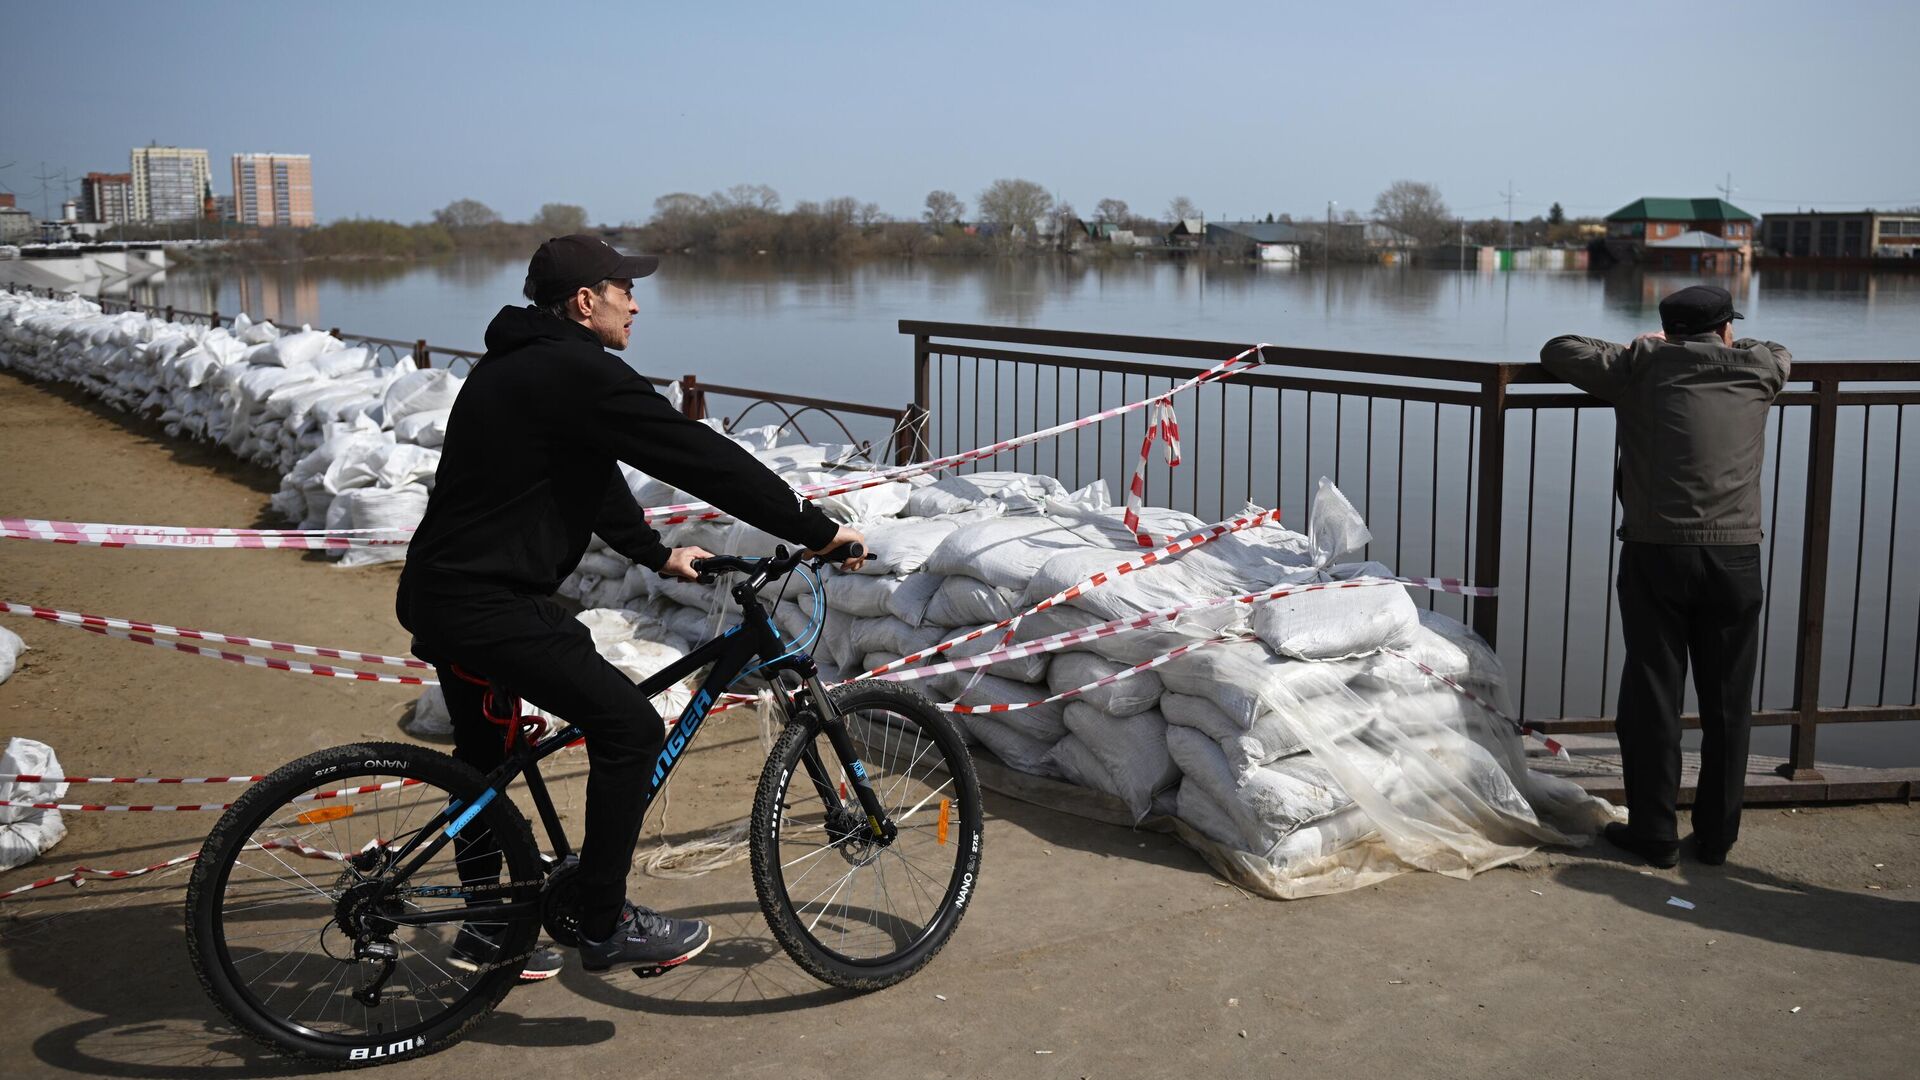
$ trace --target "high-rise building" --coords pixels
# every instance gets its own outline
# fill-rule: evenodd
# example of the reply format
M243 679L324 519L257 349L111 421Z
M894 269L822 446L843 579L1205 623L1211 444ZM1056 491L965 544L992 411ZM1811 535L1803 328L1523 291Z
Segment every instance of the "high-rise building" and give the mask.
M82 180L82 200L81 211L85 220L112 225L123 225L132 220L132 179L129 173L114 174L91 172Z
M147 222L191 221L201 216L203 196L212 175L207 150L151 145L131 150L132 217L134 221Z
M304 154L249 153L232 155L235 219L246 225L308 227L314 224L310 155Z

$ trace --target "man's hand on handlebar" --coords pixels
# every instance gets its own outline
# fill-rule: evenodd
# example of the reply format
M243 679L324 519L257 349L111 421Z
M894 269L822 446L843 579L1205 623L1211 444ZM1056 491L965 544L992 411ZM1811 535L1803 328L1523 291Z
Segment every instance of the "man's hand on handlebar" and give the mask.
M856 557L843 560L839 565L840 569L847 572L857 571L864 563L868 554L866 539L861 531L841 524L832 540L822 548L806 551L807 556L815 556L838 549L850 543L860 544L862 548L861 553Z
M698 546L672 548L669 558L658 573L663 578L678 578L690 581L697 581L701 575L691 566L694 560L712 557L712 553Z

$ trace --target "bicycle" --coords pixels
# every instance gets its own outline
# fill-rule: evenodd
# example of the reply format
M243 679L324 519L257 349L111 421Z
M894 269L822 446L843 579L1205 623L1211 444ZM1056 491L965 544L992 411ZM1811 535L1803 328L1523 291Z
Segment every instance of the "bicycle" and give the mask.
M582 736L573 726L538 739L540 718L522 719L507 687L492 685L488 715L507 721L508 759L486 777L443 753L417 745L376 742L331 747L283 766L242 794L207 836L186 899L187 944L199 980L222 1012L245 1033L279 1052L348 1068L433 1053L472 1031L512 989L542 927L558 945L578 944L578 923L571 900L577 863L538 763ZM747 575L730 589L743 620L640 684L651 696L712 665L666 739L645 797L649 809L724 690L746 675L763 675L785 720L758 782L748 833L755 893L774 936L799 967L829 985L867 992L895 985L926 965L952 936L979 880L983 810L973 765L958 727L921 694L896 682L864 681L827 689L806 649L817 639L826 614L816 570L825 561L778 549L772 558L713 557L694 564L704 582L726 572ZM784 644L759 595L768 583L798 570L813 589L813 621L803 639ZM461 969L446 961L462 926L481 930L495 943L494 961ZM544 854L506 787L522 776L549 842Z

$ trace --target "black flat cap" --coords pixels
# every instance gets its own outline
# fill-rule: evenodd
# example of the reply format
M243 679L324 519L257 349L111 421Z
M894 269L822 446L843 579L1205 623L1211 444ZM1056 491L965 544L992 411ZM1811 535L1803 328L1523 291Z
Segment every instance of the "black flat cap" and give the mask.
M534 302L544 304L557 300L578 288L593 285L610 278L636 279L651 275L659 265L658 257L649 255L623 255L603 240L587 234L575 234L550 239L541 245L530 261L527 282Z
M1663 298L1658 307L1663 327L1671 332L1682 333L1697 333L1711 330L1730 320L1743 318L1742 314L1734 310L1732 296L1727 290L1714 286L1696 285L1681 289Z

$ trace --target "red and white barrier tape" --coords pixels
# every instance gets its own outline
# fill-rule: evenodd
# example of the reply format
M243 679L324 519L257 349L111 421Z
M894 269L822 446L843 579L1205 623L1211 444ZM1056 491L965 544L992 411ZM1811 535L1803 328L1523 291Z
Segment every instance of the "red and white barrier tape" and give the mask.
M75 628L100 635L173 650L193 655L274 670L355 681L417 686L438 686L438 680L404 675L396 675L272 658L206 648L175 641L163 641L145 634L89 625L82 625Z
M54 810L80 812L173 812L218 811L231 807L233 803L207 804L149 805L72 804L48 802L11 801L0 802L3 807L18 809ZM308 802L381 792L419 784L424 782L410 777L383 783L331 790L292 797L288 802Z
M179 627L142 621L100 616L0 600L0 613L24 615L47 621L84 628L90 627L109 628L169 637L214 641L295 654L429 670L432 665L415 658L282 642L266 639Z
M90 879L118 880L136 877L196 861L200 852L191 852L142 868L127 870L105 870L79 866L69 873L39 880L1 892L0 899L6 899L28 892L68 882L78 886ZM348 857L345 853L327 851L292 841L270 841L263 844L250 844L244 850L280 850L304 857L344 862Z
M0 783L47 784L71 784L78 783L101 784L199 784L254 783L265 779L265 775L181 778L125 777L72 777L37 774L0 774Z
M134 525L88 522L73 522L43 519L0 517L0 529L46 532L57 535L81 535L110 532L140 535L191 535L217 537L232 537L361 536L366 534L411 532L413 530L388 527L359 529L271 529L153 525Z
M1182 463L1177 414L1171 403L1169 395L1154 399L1151 416L1129 484L1123 517L1124 526L1134 534L1137 543L1143 547L1154 547L1153 538L1140 528L1140 510L1144 504L1146 472L1153 443L1157 440L1163 441L1165 461L1171 469Z
M1494 715L1508 722L1523 736L1531 735L1541 740L1549 752L1564 760L1570 760L1570 756L1563 745L1539 729L1505 713L1491 702L1465 686L1455 679L1408 655L1392 648L1384 648L1382 652L1407 662L1428 676L1442 683Z
M880 486L944 470L1032 444L1158 404L1172 411L1168 401L1174 396L1195 387L1227 377L1237 369L1263 364L1265 343L1255 345L1159 395L1092 413L1048 428L937 459L878 471L858 480L835 484L813 484L794 489L805 498L824 498ZM716 520L730 516L701 501L645 508L646 520L655 527L695 521ZM1143 460L1151 444L1151 437L1142 449ZM1177 440L1177 424L1170 434Z
M60 532L49 530L0 527L0 539L30 540L62 544L95 546L109 548L144 547L184 548L208 550L250 549L345 550L362 547L403 545L409 542L406 538L393 539L326 535L267 535L249 536L209 535L179 532L136 532L114 527L101 531Z

